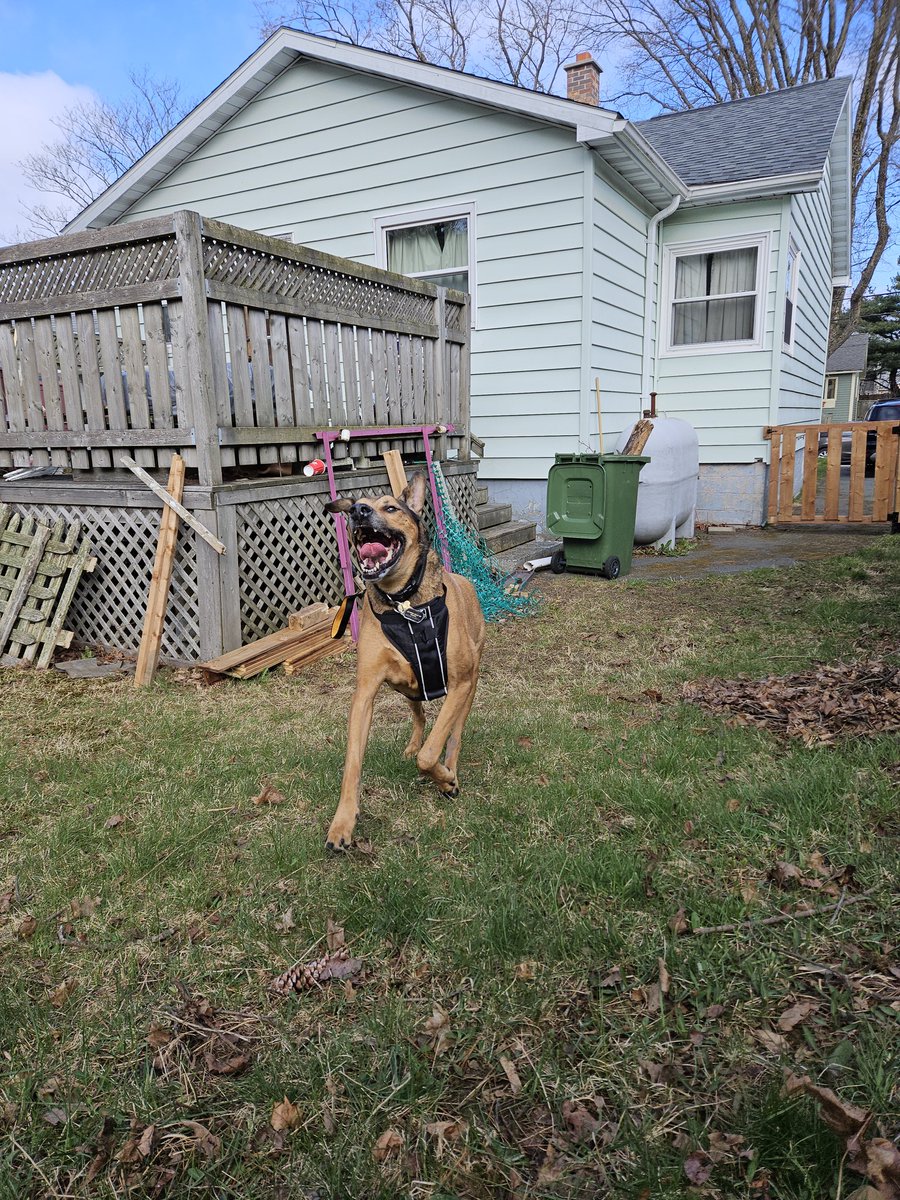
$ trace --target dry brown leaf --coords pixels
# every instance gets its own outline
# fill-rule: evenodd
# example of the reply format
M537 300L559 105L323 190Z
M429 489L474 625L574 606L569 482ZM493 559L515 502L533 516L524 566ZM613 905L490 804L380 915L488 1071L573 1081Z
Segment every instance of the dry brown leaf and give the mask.
M145 1158L150 1157L155 1147L156 1139L156 1125L149 1125L144 1130L137 1144L137 1151L140 1156Z
M528 736L524 736L517 739L516 743L520 748L529 749L533 746L533 739Z
M697 1149L687 1157L683 1165L685 1174L691 1183L698 1185L705 1183L711 1175L713 1165L709 1155L701 1149Z
M586 1103L580 1100L565 1100L562 1105L562 1115L572 1139L577 1143L593 1139L601 1129L604 1123L599 1116L599 1112L602 1107L602 1100L593 1099Z
M180 1123L190 1129L193 1135L192 1142L192 1148L198 1151L205 1157L210 1159L218 1157L221 1147L221 1139L215 1135L205 1126L199 1122L187 1120Z
M227 1076L235 1075L243 1071L250 1065L251 1059L248 1054L242 1053L224 1057L219 1056L208 1050L204 1055L204 1061L208 1070L211 1074Z
M670 977L664 958L658 958L659 974L659 991L662 996L668 995L670 988Z
M622 984L622 974L619 967L614 967L606 976L599 981L598 986L602 989L609 989L617 987Z
M820 1114L826 1125L841 1137L854 1137L867 1125L871 1117L871 1113L856 1106L843 1101L830 1089L814 1084L809 1076L797 1076L787 1071L785 1079L785 1090L788 1095L803 1091L819 1102Z
M536 972L539 965L537 962L529 960L518 963L515 969L515 977L520 980L529 981L534 980L536 976Z
M73 899L70 903L70 907L73 919L92 916L101 902L100 897L87 897L79 899Z
M148 1045L153 1049L158 1050L169 1044L172 1040L174 1035L170 1029L153 1024L150 1027L147 1038Z
M826 863L823 855L818 851L813 851L808 858L809 866L818 874L824 876L829 876L831 872L829 867Z
M74 979L70 978L51 990L49 995L51 1004L56 1008L61 1008L78 987L78 982Z
M720 1004L710 1004L704 1011L704 1017L709 1020L716 1020L724 1014L725 1010L724 1006Z
M752 1158L754 1152L745 1146L745 1138L741 1135L712 1131L709 1137L709 1156L714 1163L729 1161L739 1158Z
M776 1054L781 1053L788 1048L788 1043L786 1038L781 1034L769 1029L763 1028L751 1031L753 1036L769 1051Z
M522 1082L515 1066L509 1058L504 1055L500 1055L498 1060L507 1078L512 1094L517 1095L522 1089Z
M107 819L107 820L104 824L104 829L114 829L121 825L125 819L123 815L116 814Z
M435 1056L445 1053L452 1041L450 1015L438 1005L434 1003L432 1015L424 1023L426 1036L431 1044Z
M270 1125L276 1131L296 1129L302 1120L299 1108L285 1096L282 1101L274 1105L270 1118Z
M435 1152L438 1158L441 1159L448 1145L459 1141L463 1136L467 1127L466 1122L458 1118L429 1123L425 1127L425 1133L436 1141Z
M259 793L252 798L252 802L255 806L270 805L276 805L284 803L286 799L284 795L270 784L266 783L262 787Z
M42 1119L48 1124L52 1126L57 1126L66 1124L68 1118L64 1110L58 1107L54 1107L46 1111L42 1114Z
M15 928L16 937L22 940L26 940L31 938L36 930L37 924L35 917L30 914L25 914L18 923Z
M740 800L736 798L731 798L726 801L725 807L728 812L737 812L740 808Z
M274 922L275 928L280 932L286 933L295 928L295 924L293 910L293 906L289 906Z
M802 1001L793 1005L780 1015L777 1021L778 1027L782 1032L788 1032L804 1021L809 1015L817 1010L819 1004L809 1001Z
M686 916L685 908L680 907L674 916L669 919L668 924L669 929L677 935L687 934L690 930L690 924Z
M401 1131L395 1128L390 1128L379 1136L372 1149L372 1155L376 1162L383 1162L401 1152L404 1145L404 1136Z
M344 948L345 944L345 931L343 926L338 924L329 917L327 924L326 940L327 948L330 953L334 953Z

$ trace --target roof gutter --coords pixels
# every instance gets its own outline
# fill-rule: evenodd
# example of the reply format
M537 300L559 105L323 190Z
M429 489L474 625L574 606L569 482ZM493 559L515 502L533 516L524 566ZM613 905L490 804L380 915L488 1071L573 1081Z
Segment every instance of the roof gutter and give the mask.
M705 204L720 203L724 201L763 198L771 196L815 191L822 181L822 170L812 172L794 173L742 181L693 186L688 190L688 203L692 206Z
M653 215L648 222L647 237L643 331L642 369L641 382L641 406L651 390L651 367L652 319L654 295L659 294L658 265L658 252L659 230L661 223L678 209L682 199L681 195L676 195L667 207ZM660 310L657 321L657 342L662 324L663 316Z

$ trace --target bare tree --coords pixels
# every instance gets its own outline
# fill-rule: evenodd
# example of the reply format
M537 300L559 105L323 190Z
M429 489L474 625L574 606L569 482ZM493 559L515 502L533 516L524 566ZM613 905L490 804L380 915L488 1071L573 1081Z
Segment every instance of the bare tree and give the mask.
M561 67L596 38L596 21L592 13L580 11L576 0L363 0L346 0L346 4L327 0L297 0L285 9L282 0L261 0L257 5L264 36L285 24L357 44L519 85L535 91L549 92L558 81Z
M835 291L832 321L839 341L858 324L860 306L892 238L892 216L900 203L896 194L900 146L900 4L895 0L604 0L600 21L606 33L628 49L621 67L627 86L616 100L639 100L670 112L728 101L845 74L854 76L854 119L852 131L852 202L855 238L854 284L844 313L845 289Z
M54 201L38 202L23 210L29 225L25 236L42 237L55 235L73 215L92 201L170 130L191 106L183 97L179 84L168 80L156 80L144 72L130 75L134 91L128 98L114 105L101 101L71 105L55 123L60 132L59 140L43 145L40 151L26 157L19 165L32 187L58 199Z

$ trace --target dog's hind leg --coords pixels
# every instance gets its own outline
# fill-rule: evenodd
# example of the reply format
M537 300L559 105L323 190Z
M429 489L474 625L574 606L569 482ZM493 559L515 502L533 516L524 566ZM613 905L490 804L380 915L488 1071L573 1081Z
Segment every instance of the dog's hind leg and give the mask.
M350 848L359 809L359 786L363 759L372 721L374 702L379 680L374 687L358 688L351 703L348 726L348 737L340 801L326 837L326 848L333 850Z
M409 740L403 752L405 758L414 758L420 749L424 740L425 720L423 702L409 699L408 701L412 714L412 728Z

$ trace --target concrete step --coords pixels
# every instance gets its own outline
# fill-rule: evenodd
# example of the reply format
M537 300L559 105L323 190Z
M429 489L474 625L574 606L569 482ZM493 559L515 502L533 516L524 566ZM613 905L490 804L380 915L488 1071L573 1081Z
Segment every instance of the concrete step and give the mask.
M477 484L475 491L475 501L476 505L479 505L487 503L489 499L489 490L487 484Z
M478 505L475 512L478 529L482 530L511 521L512 517L512 505L495 502L486 502Z
M525 521L510 521L490 528L484 532L483 538L489 550L494 554L499 553L535 540L536 524Z

